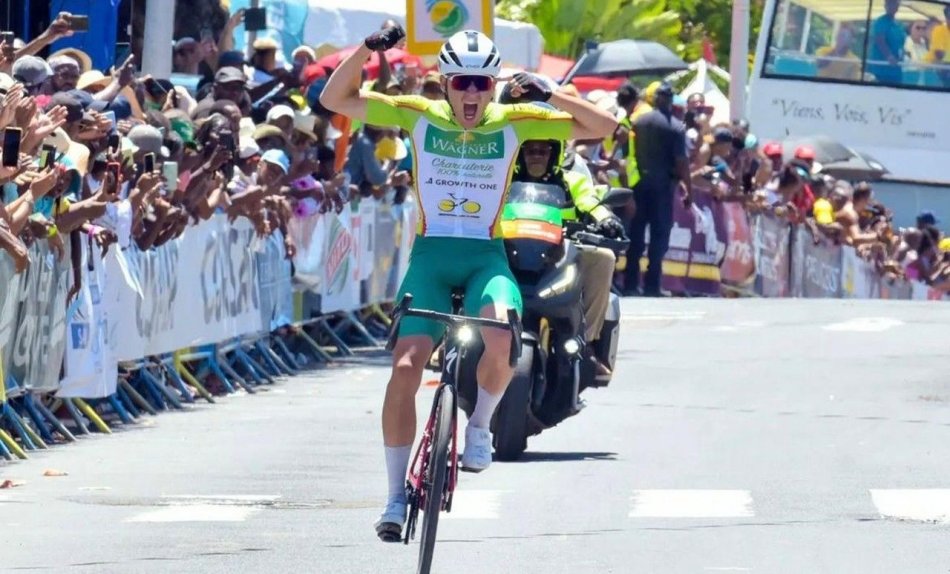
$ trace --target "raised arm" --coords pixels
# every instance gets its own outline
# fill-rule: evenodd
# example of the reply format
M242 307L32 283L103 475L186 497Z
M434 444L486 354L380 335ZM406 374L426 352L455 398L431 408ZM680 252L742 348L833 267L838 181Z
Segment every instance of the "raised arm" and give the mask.
M320 97L321 104L328 109L337 113L362 121L366 121L367 105L366 100L360 93L363 66L374 51L382 51L392 48L405 36L405 32L399 27L389 27L367 37L364 42L356 51L343 61L330 77Z
M570 138L577 140L592 140L610 137L617 128L618 122L610 113L580 98L561 92L555 92L541 79L529 73L518 73L511 79L511 96L519 101L547 102L562 111L572 115L572 122Z

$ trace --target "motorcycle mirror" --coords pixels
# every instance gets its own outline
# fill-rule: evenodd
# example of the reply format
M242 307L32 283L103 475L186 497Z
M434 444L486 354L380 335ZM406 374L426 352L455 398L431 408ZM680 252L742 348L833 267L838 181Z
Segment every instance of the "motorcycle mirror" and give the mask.
M615 187L609 189L600 200L599 204L615 208L619 208L625 206L629 201L633 199L634 195L633 191L629 188Z

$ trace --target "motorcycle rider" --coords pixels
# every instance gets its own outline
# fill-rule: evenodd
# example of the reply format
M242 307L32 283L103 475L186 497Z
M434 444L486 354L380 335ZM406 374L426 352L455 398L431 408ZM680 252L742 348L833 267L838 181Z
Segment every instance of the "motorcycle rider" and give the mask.
M590 217L594 223L596 232L608 238L625 238L625 230L621 221L607 206L599 205L599 198L589 171L582 168L582 161L571 152L567 152L565 142L557 140L528 140L521 145L512 182L532 182L558 185L568 191L571 204L562 208L562 218L566 221L577 220L579 213ZM578 253L578 269L582 282L582 297L586 327L585 340L589 344L599 339L608 307L612 281L616 260L614 252L608 249L586 247ZM596 378L609 378L612 374L609 368L591 354ZM506 86L499 99L500 103L510 104L518 101ZM536 103L532 105L545 107L550 105Z

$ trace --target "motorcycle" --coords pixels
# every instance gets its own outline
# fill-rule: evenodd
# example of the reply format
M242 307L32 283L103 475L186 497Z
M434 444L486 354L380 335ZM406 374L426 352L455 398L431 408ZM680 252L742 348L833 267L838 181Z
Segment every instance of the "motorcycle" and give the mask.
M604 247L619 253L626 252L629 241L606 238L593 232L588 222L561 222L561 207L568 204L565 191L561 186L533 183L514 183L510 189L501 224L510 266L521 290L524 307L522 321L522 350L513 378L492 419L495 454L502 461L517 460L527 447L527 439L577 414L584 406L579 394L587 388L608 386L609 380L597 380L591 356L595 356L612 371L615 365L620 321L620 300L612 293L601 335L594 345L586 343L581 288L577 260L581 250ZM476 401L475 360L466 360L460 366L462 373L459 384L460 406L470 416ZM605 206L622 206L633 195L629 189L615 188L607 192L600 201ZM447 340L444 352L445 361L453 361L457 355L455 345Z

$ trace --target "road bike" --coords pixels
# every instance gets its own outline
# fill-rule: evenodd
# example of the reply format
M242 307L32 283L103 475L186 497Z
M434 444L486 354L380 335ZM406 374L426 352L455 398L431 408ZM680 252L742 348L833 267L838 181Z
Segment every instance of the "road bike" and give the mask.
M465 291L456 288L452 294L453 310L451 314L411 308L412 294L406 294L394 309L392 315L392 328L387 348L391 351L396 343L400 321L403 317L412 316L437 321L446 326L441 360L441 378L422 437L410 464L407 479L407 492L408 510L403 543L414 540L420 509L423 513L418 568L418 574L429 574L433 558L440 511L450 512L454 493L458 480L457 420L458 416L458 384L463 362L479 358L468 352L477 337L476 327L504 328L512 333L509 361L512 366L516 365L521 351L520 323L515 309L508 309L507 321L460 315Z

